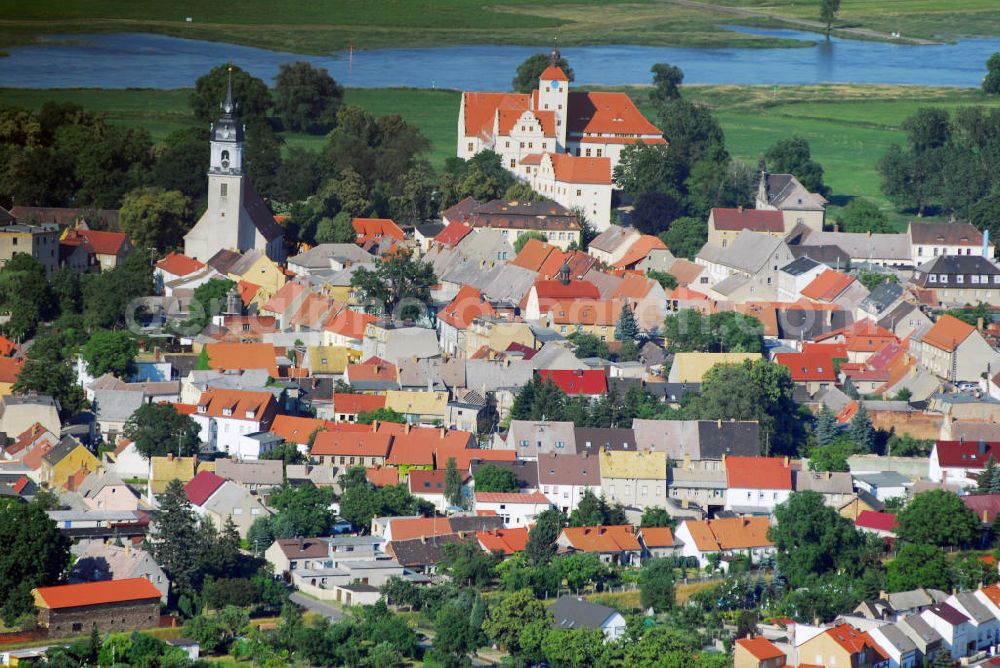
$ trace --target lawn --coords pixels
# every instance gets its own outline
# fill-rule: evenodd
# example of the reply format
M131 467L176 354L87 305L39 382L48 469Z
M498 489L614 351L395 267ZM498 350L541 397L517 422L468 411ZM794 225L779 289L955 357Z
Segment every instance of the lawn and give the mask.
M446 46L460 44L516 44L545 45L557 38L560 44L650 44L684 46L803 46L795 41L734 33L720 28L720 24L738 23L740 18L711 8L690 8L665 0L391 0L303 2L299 0L223 0L207 3L196 0L177 0L168 3L157 0L92 0L84 3L77 0L0 0L0 44L11 46L29 42L44 34L103 32L149 32L298 52L323 54L353 46L358 48Z
M797 135L809 140L814 158L824 166L835 206L856 195L873 198L888 212L892 208L881 194L875 165L890 144L904 141L901 122L921 106L941 106L953 110L965 105L980 104L1000 107L1000 98L987 98L972 89L877 86L826 85L785 87L749 86L686 86L684 95L711 106L722 124L730 152L739 159L755 165L769 146L781 139ZM20 90L4 89L0 95L6 104L37 108L47 99L73 100L86 107L106 114L111 122L141 125L149 129L155 140L160 141L171 131L192 124L187 106L188 90ZM455 151L459 95L456 91L417 89L348 89L344 102L358 105L377 115L396 113L418 126L433 145L427 157L438 170ZM326 142L322 136L286 133L286 145L318 149ZM656 119L646 100L647 89L626 89L650 118ZM902 224L907 217L894 213L894 220Z

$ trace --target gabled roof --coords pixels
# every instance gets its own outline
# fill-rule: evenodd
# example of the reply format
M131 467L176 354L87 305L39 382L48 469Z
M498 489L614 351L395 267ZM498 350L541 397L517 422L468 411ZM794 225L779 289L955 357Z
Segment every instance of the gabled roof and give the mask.
M405 238L405 234L394 221L390 219L374 218L353 218L352 223L360 243L383 237L390 237L401 241Z
M956 626L970 621L968 617L953 607L946 603L942 602L929 606L925 611L937 616L952 626Z
M392 436L388 433L324 431L317 434L310 452L311 456L339 456L388 457Z
M676 544L670 527L648 527L640 529L639 534L643 542L647 548L672 547Z
M865 632L858 631L848 624L840 624L827 630L826 633L842 648L850 654L857 654L868 648L880 656L883 660L889 658L878 644Z
M943 441L939 439L934 446L940 467L980 469L984 467L991 456L996 460L1000 451L1000 442Z
M358 340L362 340L364 336L364 331L368 324L379 319L371 314L357 312L347 308L343 308L324 326L324 330L341 335L345 337Z
M667 474L667 456L665 452L655 451L639 451L611 450L599 452L601 475L602 479L613 478L656 480L666 480Z
M148 600L160 601L161 592L145 578L131 578L122 580L115 580L35 588L33 592L37 606L51 609L60 609Z
M607 378L604 370L555 370L543 369L538 372L543 380L550 380L563 390L568 395L586 395L591 396L605 394L607 390Z
M549 64L543 71L539 77L540 81L570 81L562 68L557 65Z
M820 381L829 382L837 382L837 376L833 367L833 357L828 354L804 352L800 353L779 353L775 355L775 362L789 369L793 381L798 382Z
M128 240L126 234L119 232L88 230L76 228L67 232L68 236L79 238L84 240L95 254L104 255L117 255L124 250Z
M207 350L209 368L214 370L229 371L252 369L265 369L274 379L279 376L277 365L277 353L273 344L269 343L209 343L204 345Z
M382 487L399 484L399 470L394 467L380 467L376 468L365 468L366 477L371 484L376 487Z
M629 269L644 259L652 250L658 249L667 250L666 244L656 236L650 235L643 235L633 243L622 257L613 266L620 269Z
M491 492L475 492L475 499L476 503L523 504L535 505L539 504L544 505L549 505L548 498L538 491L527 493L523 493L515 492L511 493Z
M449 304L437 314L438 319L461 331L467 329L474 318L480 317L497 316L496 312L478 289L468 285L464 285Z
M623 551L640 551L641 547L633 525L610 525L608 526L597 526L567 527L562 530L560 537L565 539L573 548L583 552L604 553L615 553Z
M898 525L896 515L890 513L865 510L860 513L855 521L855 525L862 528L891 532L897 531Z
M305 444L313 432L324 429L329 424L327 421L315 418L302 417L280 414L275 416L270 427L271 432L283 438L287 443Z
M323 540L312 538L299 539L281 539L275 540L279 548L284 555L290 559L317 559L329 556L329 543Z
M591 184L610 185L612 181L612 165L609 157L586 157L576 156L566 153L549 153L545 154L551 162L556 181L577 184Z
M712 208L710 216L716 230L735 231L747 230L766 233L784 233L784 216L780 211L771 210L741 208Z
M24 360L7 357L0 357L0 383L15 383L24 365Z
M557 600L549 609L553 616L553 624L556 628L569 629L589 629L596 630L601 629L610 618L620 614L612 608L594 603L580 597L565 595Z
M186 495L193 505L197 506L201 506L226 482L225 479L209 471L200 471L185 485L184 490Z
M333 401L333 405L335 413L355 414L373 411L385 407L386 399L384 395L372 395L348 393L335 393L332 395Z
M773 457L749 457L731 456L726 458L725 463L728 488L751 489L771 489L792 490L792 469L788 466L783 458Z
M199 271L205 267L204 263L180 253L170 252L163 259L156 263L157 268L165 272L175 276L185 276Z
M784 659L785 655L780 649L769 640L762 636L757 636L753 638L742 638L736 641L736 644L744 649L754 657L760 661L766 661L772 659Z
M455 246L467 235L472 232L472 227L462 222L453 221L441 232L433 239L434 243L450 246ZM474 207L478 205L477 201L471 198L466 198L463 202L471 200L469 210L466 214L467 216ZM449 212L461 205L461 201L459 204L446 211L443 215L447 216ZM459 215L459 211L455 211L452 215Z
M568 97L567 134L588 136L605 135L601 140L611 137L633 135L653 135L658 142L665 144L660 130L646 119L626 93L614 92L570 92ZM632 143L642 140L635 138L624 143Z
M748 517L746 518L723 518L707 520L686 520L681 524L687 527L699 551L706 552L774 546L767 536L770 525L768 517Z
M528 527L501 529L477 532L476 537L483 549L488 552L496 552L506 555L511 555L518 552L523 552L526 548L528 537Z
M914 244L928 244L964 246L972 246L981 247L983 242L983 235L978 229L969 223L963 222L926 222L910 221L908 227L909 236Z
M975 331L975 327L948 314L944 314L938 318L937 322L923 335L923 342L951 353Z
M469 218L472 212L481 203L471 196L467 196L441 213L442 221L448 221L452 223L465 221ZM461 239L457 239L453 242L456 243ZM436 237L434 241L440 241Z
M829 302L841 295L856 279L852 276L832 270L827 269L801 290L801 295L810 299Z
M991 524L1000 513L1000 494L969 494L961 497L964 504L975 513L982 523L987 524Z
M213 417L223 417L232 419L261 421L266 417L268 409L274 405L274 395L269 392L258 392L209 388L203 392L198 400L196 415L203 415Z

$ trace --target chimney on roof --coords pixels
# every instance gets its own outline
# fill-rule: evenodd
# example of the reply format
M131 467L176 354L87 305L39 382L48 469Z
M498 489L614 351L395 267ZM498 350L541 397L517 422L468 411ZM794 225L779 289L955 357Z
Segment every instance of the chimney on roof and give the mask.
M722 420L721 419L717 419L717 428L720 429L721 429Z
M681 501L681 508L685 510L689 508L689 499L685 496Z
M378 431L379 425L379 421L377 420L373 420L372 425L372 432L374 433Z
M427 539L426 535L421 535L420 539L422 544L426 544L427 540Z
M174 459L174 457L173 453L168 453L167 457L167 461L171 461L171 463Z
M787 456L784 456L784 466L787 468L789 466L790 462L789 456L785 455Z
M446 428L442 426L440 429L440 439L444 439L446 435Z
M410 423L406 423L404 427L404 433L408 434L408 432L409 434L411 429L411 425Z
M982 331L983 331L984 327L984 321L983 317L979 317L978 319L977 317L977 330Z
M690 469L692 465L692 461L690 453L685 453L683 459L683 469Z
M828 309L826 312L826 316L827 324L828 326L832 326L833 315L833 311Z

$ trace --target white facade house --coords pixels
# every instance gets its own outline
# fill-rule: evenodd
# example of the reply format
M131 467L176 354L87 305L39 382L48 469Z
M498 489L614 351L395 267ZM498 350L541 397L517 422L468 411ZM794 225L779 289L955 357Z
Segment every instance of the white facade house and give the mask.
M991 646L995 645L1000 637L1000 620L995 616L990 608L973 592L960 592L950 595L946 602L961 613L968 617L973 628L973 636L969 638L970 643L975 638L975 650L988 650Z
M252 249L260 251L275 261L283 261L285 256L283 230L256 191L249 177L243 170L244 127L235 116L237 106L233 100L231 82L225 100L221 105L223 114L213 126L210 147L210 164L208 176L208 203L205 213L185 236L184 255L201 262L207 262L220 250L246 251Z
M254 392L246 391L209 389L202 393L191 416L200 428L199 436L202 442L209 444L214 450L236 456L246 445L244 436L268 430L272 419L277 411L277 405L272 394L268 392Z
M475 502L474 510L478 513L493 513L503 518L504 527L510 528L527 527L533 523L538 514L551 507L548 499L539 492L535 491L528 494L514 493L476 492L474 496Z
M997 459L998 444L994 442L944 441L939 440L932 446L928 466L928 478L935 482L957 485L964 488L976 486L978 476L985 467L990 457Z
M584 452L579 454L560 454L552 453L539 455L537 462L538 480L539 489L554 507L567 514L576 509L580 501L588 491L598 498L601 493L601 473L598 459Z
M114 451L104 453L103 465L106 469L115 473L118 477L126 480L133 479L148 479L150 475L150 462L138 452L135 443L124 438L120 438Z
M572 210L580 210L597 231L606 230L610 225L610 216L612 192L612 170L610 157L578 157L564 153L543 153L526 156L520 163L524 170L524 176L536 192L555 201Z
M958 255L981 256L991 260L994 255L994 245L988 242L977 228L969 223L955 222L923 222L911 221L908 226L907 234L913 266L918 266L939 255Z
M942 637L944 644L950 653L953 659L957 660L967 655L976 642L975 630L969 618L946 602L933 605L918 614L921 618Z

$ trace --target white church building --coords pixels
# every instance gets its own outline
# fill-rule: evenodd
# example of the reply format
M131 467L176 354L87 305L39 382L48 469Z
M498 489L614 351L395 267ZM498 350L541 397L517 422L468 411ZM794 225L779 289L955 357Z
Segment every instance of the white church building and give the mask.
M612 173L625 147L636 142L664 146L667 142L659 129L647 120L625 92L571 92L568 77L558 65L559 53L553 50L549 65L540 76L538 88L529 94L497 92L464 92L459 109L457 157L467 159L484 150L491 150L499 154L506 168L532 185L533 189L570 209L582 209L598 231L609 226Z
M184 238L185 245L184 254L202 262L209 260L221 249L243 252L253 249L264 253L273 260L280 262L285 259L283 230L254 188L250 178L243 170L245 129L235 116L237 105L233 102L231 80L222 106L222 117L212 125L210 165L208 175L208 205L206 211Z

